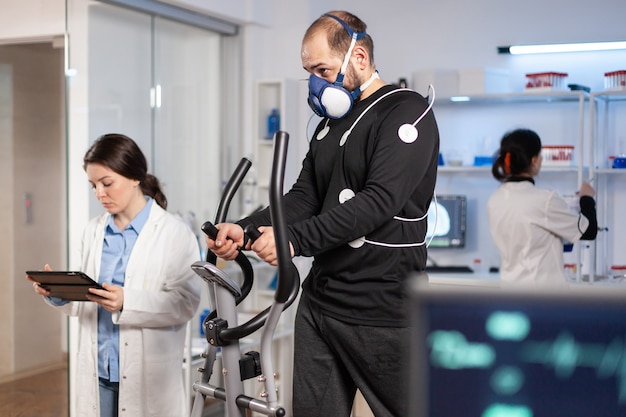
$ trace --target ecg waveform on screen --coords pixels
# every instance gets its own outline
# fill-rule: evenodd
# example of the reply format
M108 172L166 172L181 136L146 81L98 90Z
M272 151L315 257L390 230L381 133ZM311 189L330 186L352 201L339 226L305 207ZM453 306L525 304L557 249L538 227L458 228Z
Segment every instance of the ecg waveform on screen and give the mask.
M620 293L613 298L593 298L584 303L585 298L547 300L541 299L498 299L476 302L468 296L468 303L454 297L453 302L436 300L428 306L426 326L419 346L426 349L427 371L424 378L428 403L426 417L550 417L558 416L579 417L607 417L626 416L626 306ZM443 401L443 398L455 398L454 403Z
M571 377L576 369L585 367L595 369L597 379L616 377L618 388L618 404L626 404L626 344L622 336L617 336L608 344L578 342L568 331L561 331L554 340L535 341L531 340L526 340L519 342L519 360L523 363L542 365L546 368L553 369L556 379L566 380ZM485 342L469 342L461 331L446 331L438 330L431 333L429 337L430 350L430 361L433 366L452 370L471 369L486 369L492 367L498 360L498 350L496 346Z
M619 404L626 403L626 351L623 337L615 337L608 345L597 343L580 343L568 332L563 331L559 334L554 341L526 341L521 348L521 358L526 362L539 364L553 368L557 378L565 379L571 376L577 367L589 367L595 369L598 379L616 377L618 385Z

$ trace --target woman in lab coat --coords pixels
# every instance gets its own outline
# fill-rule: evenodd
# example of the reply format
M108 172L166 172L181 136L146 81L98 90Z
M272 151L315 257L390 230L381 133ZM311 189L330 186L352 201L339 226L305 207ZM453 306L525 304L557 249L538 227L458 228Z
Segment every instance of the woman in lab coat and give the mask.
M519 129L507 133L503 136L498 153L492 168L493 176L502 183L489 199L487 207L491 234L501 257L500 277L503 283L542 286L548 285L557 286L566 284L563 255L564 241L574 242L580 239L589 240L595 239L597 232L597 225L594 195L596 191L587 183L583 183L578 193L580 210L576 212L571 209L566 201L553 191L536 187L534 178L540 171L542 163L541 140L533 130Z
M196 237L181 219L165 211L167 203L156 178L148 173L145 157L134 141L124 135L108 134L98 139L84 156L84 167L96 196L107 212L91 220L84 232L82 241L81 270L99 282L105 290L90 289L89 302L69 302L50 297L47 291L33 283L36 293L46 296L47 302L71 316L77 316L79 322L77 346L71 352L75 360L75 388L71 400L78 416L180 417L187 414L190 398L185 397L182 364L186 323L193 317L200 300L200 281L189 266L201 257Z

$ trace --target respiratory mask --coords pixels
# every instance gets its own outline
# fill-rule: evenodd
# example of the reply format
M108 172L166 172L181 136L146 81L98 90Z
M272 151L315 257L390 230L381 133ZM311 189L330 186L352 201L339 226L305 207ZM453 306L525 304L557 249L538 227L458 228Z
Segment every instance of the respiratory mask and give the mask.
M350 28L342 19L330 14L324 14L324 16L331 17L340 23L345 29L351 37L351 44L346 54L339 73L334 83L331 83L313 74L309 76L309 89L308 104L317 116L333 119L340 119L346 116L352 108L354 101L358 98L362 91L368 87L378 77L378 73L374 72L368 81L358 88L351 92L343 87L343 82L347 67L354 47L357 41L365 36L366 32L357 32Z

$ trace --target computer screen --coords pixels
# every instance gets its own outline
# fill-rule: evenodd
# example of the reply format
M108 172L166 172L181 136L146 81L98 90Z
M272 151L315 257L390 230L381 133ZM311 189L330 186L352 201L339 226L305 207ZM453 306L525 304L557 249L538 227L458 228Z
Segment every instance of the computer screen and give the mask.
M626 416L626 289L597 289L586 287L576 291L565 289L544 292L429 284L413 287L410 308L413 323L410 394L411 416L420 417L604 417Z
M430 205L428 212L428 225L426 241L430 248L461 248L465 247L466 235L466 196L462 195L435 195Z

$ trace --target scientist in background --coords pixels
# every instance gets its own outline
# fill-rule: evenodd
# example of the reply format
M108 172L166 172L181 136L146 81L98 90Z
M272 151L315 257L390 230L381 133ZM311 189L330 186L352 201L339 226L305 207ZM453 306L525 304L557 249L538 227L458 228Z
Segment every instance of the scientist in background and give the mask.
M558 286L566 284L563 255L564 241L593 240L597 234L597 222L594 196L595 192L590 184L583 183L578 193L580 210L576 212L572 211L567 202L554 191L536 187L534 178L539 174L542 165L541 140L536 132L526 129L519 129L506 133L503 137L491 171L495 179L502 183L489 199L487 206L488 216L491 234L501 257L500 277L503 283L536 286Z
M105 290L90 289L89 302L69 302L50 297L48 291L33 282L35 292L45 297L46 302L71 316L78 316L78 350L72 353L76 360L76 391L72 395L78 417L146 417L150 416L179 417L187 414L190 400L185 394L182 367L186 325L196 312L200 299L201 281L189 266L200 258L198 243L194 234L180 218L166 211L167 202L156 177L148 173L145 156L133 140L121 134L108 134L98 138L84 156L83 165L96 197L107 212L90 221L83 234L81 253L81 270L101 284Z

